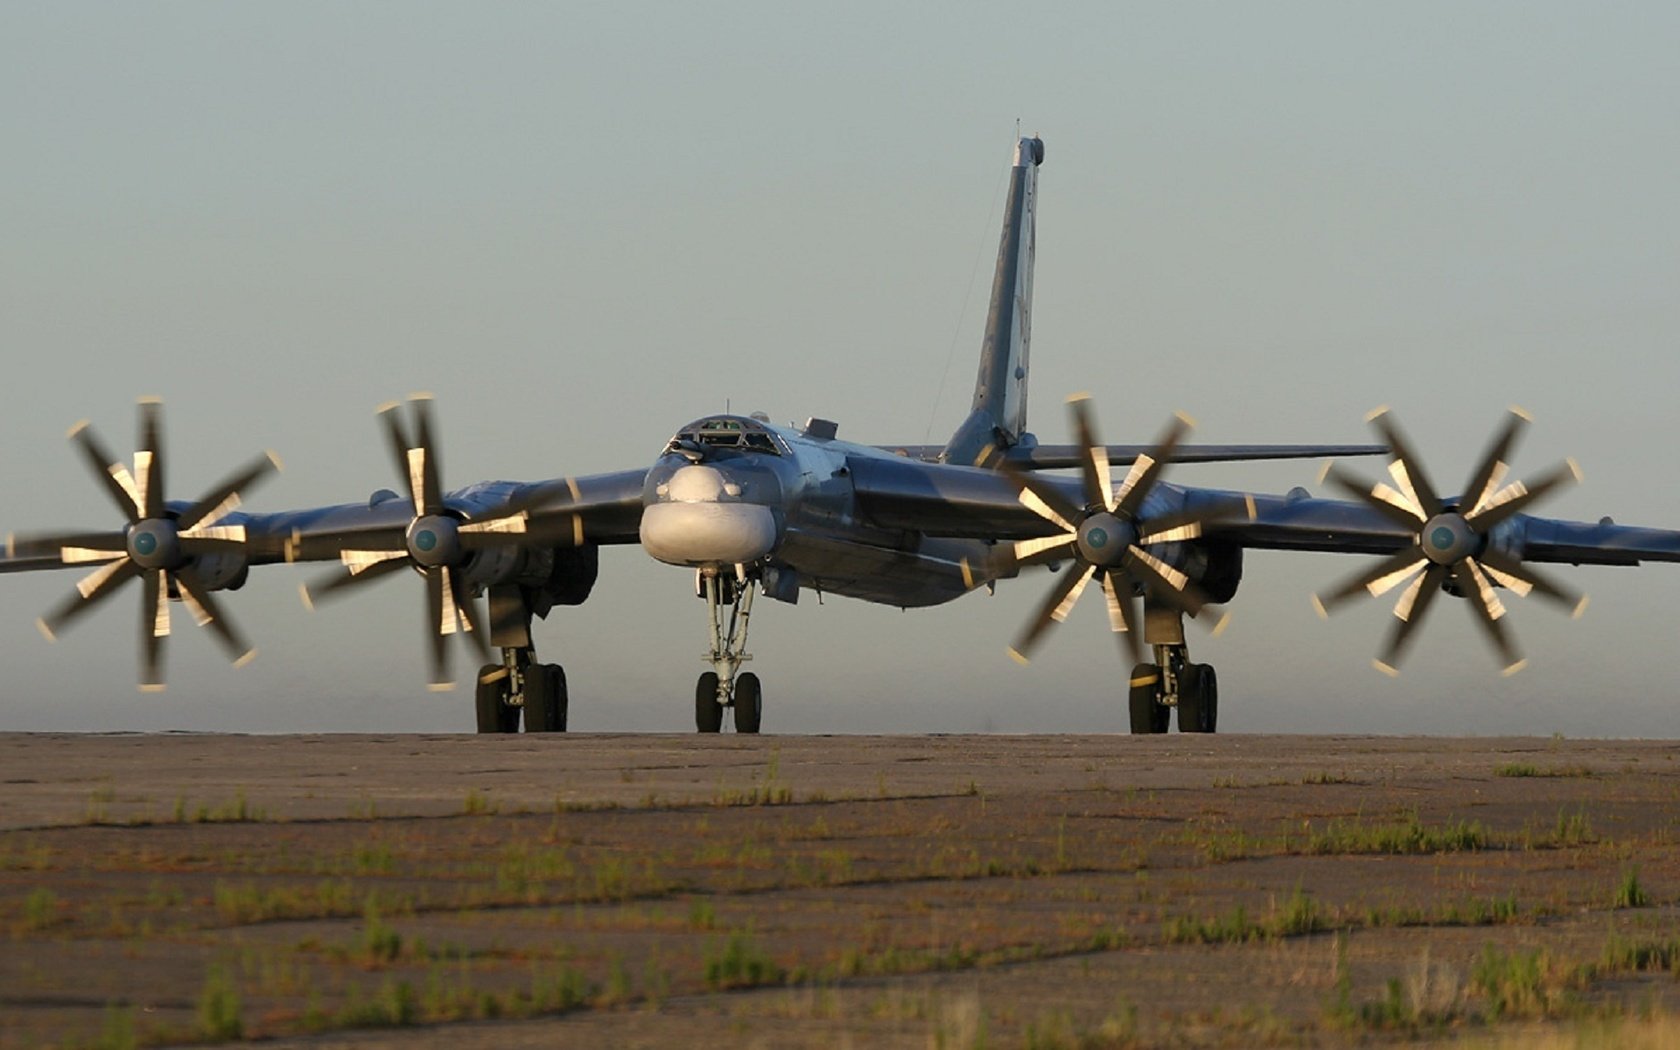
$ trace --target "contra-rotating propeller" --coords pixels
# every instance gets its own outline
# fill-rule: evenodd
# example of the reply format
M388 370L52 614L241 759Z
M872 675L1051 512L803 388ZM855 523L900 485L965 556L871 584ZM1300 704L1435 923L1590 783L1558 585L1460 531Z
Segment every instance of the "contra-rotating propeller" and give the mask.
M431 668L430 689L451 690L448 636L461 633L482 660L490 657L484 626L463 571L474 551L488 546L525 540L529 510L517 508L499 517L469 523L444 504L437 447L432 434L430 395L416 394L409 399L414 419L412 431L406 430L400 417L401 403L392 402L379 409L400 477L411 494L413 513L409 521L380 529L359 531L349 538L313 537L298 542L304 550L336 553L346 570L316 585L300 588L307 607L412 566L425 577L427 630Z
M1534 593L1581 614L1587 599L1522 562L1522 558L1489 543L1490 532L1566 482L1581 480L1580 468L1572 459L1533 480L1505 483L1510 451L1531 417L1514 406L1502 430L1495 436L1458 500L1440 499L1420 461L1384 407L1367 417L1395 455L1388 469L1395 484L1366 482L1331 465L1324 478L1414 534L1410 545L1312 601L1321 614L1364 591L1376 598L1407 583L1394 607L1395 623L1383 652L1373 665L1388 675L1397 674L1398 660L1436 594L1449 584L1469 602L1510 675L1526 666L1502 621L1507 611L1495 590L1499 585L1522 597Z
M1176 415L1149 453L1137 457L1118 488L1114 487L1106 448L1096 438L1087 394L1077 394L1067 399L1080 445L1083 505L1078 505L1044 479L1007 464L1001 470L1017 486L1019 502L1063 531L1059 534L1017 541L1011 554L1016 565L1073 561L1009 652L1021 663L1052 625L1064 621L1093 577L1100 574L1112 631L1121 637L1135 664L1143 659L1133 595L1139 591L1195 617L1209 601L1183 571L1147 550L1150 545L1188 540L1201 536L1204 524L1228 510L1223 502L1147 518L1146 503L1165 466L1193 423L1186 415Z
M245 526L223 522L240 505L241 493L281 466L272 452L228 476L179 514L169 510L164 497L165 474L161 435L161 402L151 397L139 401L139 437L132 471L108 452L85 420L75 425L68 434L127 521L126 527L113 531L64 533L8 538L8 554L56 555L63 565L96 564L100 567L78 583L74 595L36 622L48 640L107 599L131 579L142 580L140 690L163 690L163 639L170 634L169 600L173 594L185 604L198 624L209 628L238 667L256 654L226 616L200 572L199 558L221 554L240 555L246 550Z

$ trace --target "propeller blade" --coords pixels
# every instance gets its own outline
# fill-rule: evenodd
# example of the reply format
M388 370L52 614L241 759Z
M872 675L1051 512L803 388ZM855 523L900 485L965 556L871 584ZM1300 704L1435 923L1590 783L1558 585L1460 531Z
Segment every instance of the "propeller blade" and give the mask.
M75 594L37 621L38 627L49 640L53 640L67 626L110 597L123 584L141 574L143 570L127 557L102 567L78 583Z
M1498 488L1509 469L1508 456L1525 427L1532 419L1527 413L1513 406L1501 431L1494 437L1462 494L1461 512L1467 516L1482 508Z
M465 627L465 636L482 663L490 661L490 650L482 618L479 612L476 600L470 594L466 586L463 572L452 568L449 572L451 579L451 589Z
M1465 519L1468 525L1477 532L1484 533L1523 510L1561 485L1582 480L1582 474L1578 465L1571 459L1531 482L1514 482L1490 496L1482 509Z
M1000 468L1000 472L1016 486L1020 502L1034 513L1069 532L1078 531L1075 523L1085 517L1084 509L1076 505L1057 488L1046 480L1006 462Z
M1396 620L1382 654L1374 663L1377 668L1391 675L1398 675L1399 661L1416 629L1423 620L1429 606L1440 592L1448 571L1447 566L1431 565L1426 571L1416 576L1400 597L1394 609Z
M1017 541L1013 545L1011 554L1014 565L1036 564L1064 559L1072 557L1076 541L1076 535L1070 533L1056 536L1038 537Z
M1326 594L1313 595L1313 602L1321 616L1326 616L1331 609L1363 591L1376 598L1387 592L1423 567L1427 561L1418 547L1414 544L1384 559L1374 566L1349 578Z
M1394 523L1415 533L1427 520L1419 508L1407 496L1385 483L1370 483L1331 463L1321 476L1321 481L1326 481L1367 505Z
M435 691L452 690L455 684L450 675L449 665L450 661L446 635L453 631L457 609L445 605L445 591L448 585L445 570L435 567L426 570L427 600L427 632L431 671L428 687Z
M241 667L255 657L256 652L236 629L218 603L193 570L184 569L177 572L174 577L183 600L199 625L209 628L227 652L235 667Z
M125 485L122 479L129 477L127 471L117 459L109 453L94 433L89 422L83 421L71 429L68 436L77 446L112 500L124 514L129 525L140 521L140 504L136 494L132 489L132 483Z
M411 471L409 451L412 445L404 430L401 417L401 403L392 401L378 407L377 413L385 427L388 443L393 454L398 475L410 495L417 515L422 502L420 487Z
M8 538L8 555L16 557L58 556L62 564L77 564L86 562L111 560L125 555L127 547L126 533L118 532L79 532L69 533L16 536Z
M1396 456L1392 469L1396 463L1403 472L1402 485L1411 487L1425 520L1442 512L1442 504L1419 459L1391 416L1387 408L1381 408L1368 418Z
M155 398L144 398L139 401L140 431L135 457L135 481L140 493L139 501L142 517L150 519L162 517L164 505L164 475L161 442L161 402Z
M202 524L212 526L239 506L242 494L270 473L281 470L280 460L273 452L269 452L245 467L235 472L213 487L178 519L177 527L184 532Z
M1157 481L1161 472L1192 425L1189 417L1179 412L1166 428L1148 454L1139 456L1134 462L1115 495L1112 511L1116 516L1135 519L1144 500Z
M1129 584L1122 573L1111 569L1103 574L1102 585L1107 603L1111 631L1119 636L1134 665L1143 661L1142 643L1136 625L1137 621Z
M161 570L144 573L140 624L141 664L140 691L155 692L164 690L163 665L163 640L170 632L168 601L165 574Z
M1520 655L1502 622L1505 611L1490 582L1471 559L1465 559L1452 566L1455 579L1476 612L1476 619L1481 624L1504 663L1503 674L1510 675L1522 669L1526 662Z
M1151 593L1194 617L1209 603L1200 589L1190 582L1186 574L1136 545L1131 545L1121 563L1128 573L1148 587Z
M1141 534L1138 541L1140 545L1175 542L1199 538L1212 526L1241 516L1243 521L1253 521L1258 514L1252 495L1217 499L1187 510L1143 521L1138 523Z
M1087 506L1107 509L1113 504L1112 475L1106 449L1097 439L1091 414L1089 394L1075 394L1067 400L1074 422L1077 440L1083 451L1081 459L1081 471L1084 495Z
M366 565L358 571L347 570L343 573L332 576L312 587L306 584L299 587L304 604L310 608L323 599L333 598L354 587L370 583L408 567L407 558L393 558Z
M436 514L443 506L440 476L441 468L436 444L433 439L431 420L431 409L432 397L428 394L411 395L411 404L416 420L416 431L421 458L420 466L421 478L420 490L422 503L417 505L417 513Z
M1010 654L1019 662L1026 663L1032 650L1051 626L1064 620L1094 573L1095 565L1084 564L1075 569L1070 569L1049 593L1027 628L1010 649Z
M1526 597L1531 592L1570 609L1576 618L1583 612L1587 603L1586 597L1574 589L1556 582L1549 576L1515 558L1493 549L1487 549L1477 559L1485 571L1497 581L1520 596Z

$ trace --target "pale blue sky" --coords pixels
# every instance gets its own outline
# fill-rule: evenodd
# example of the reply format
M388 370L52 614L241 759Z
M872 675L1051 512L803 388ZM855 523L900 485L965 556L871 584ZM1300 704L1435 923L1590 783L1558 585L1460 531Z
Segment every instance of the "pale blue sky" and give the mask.
M1063 395L1090 389L1110 441L1148 440L1174 408L1192 413L1207 441L1364 441L1363 413L1393 404L1445 487L1458 485L1509 402L1537 415L1518 474L1576 455L1588 481L1545 508L1559 516L1680 527L1673 404L1680 377L1680 10L1669 4L1373 4L975 5L80 5L12 3L0 8L0 334L9 380L0 391L0 531L108 523L112 513L61 437L81 417L127 448L137 394L165 397L174 496L189 496L262 447L279 450L289 468L252 497L261 510L355 499L392 481L371 410L413 389L437 393L449 485L490 477L528 479L645 465L680 422L722 406L839 420L843 437L872 441L943 440L967 407L1016 118L1048 143L1041 189L1031 420L1044 441L1064 441ZM1220 669L1226 730L1680 735L1671 606L1680 567L1564 570L1594 601L1579 623L1535 603L1512 603L1530 670L1503 681L1461 604L1438 603L1398 682L1368 670L1389 617L1376 602L1321 624L1305 597L1358 567L1358 558L1253 554L1230 631L1191 650ZM75 580L69 573L0 578L0 728L467 729L470 698L425 692L418 581L400 580L311 615L295 599L302 570L276 566L229 599L262 655L238 672L180 615L163 697L133 691L137 596L124 595L49 647L32 624ZM1097 601L1088 600L1023 671L1003 651L1045 589L1040 576L934 610L906 613L840 600L763 605L752 639L771 731L1123 730L1123 672ZM687 576L630 548L606 551L597 596L539 626L541 651L569 667L576 729L688 729L705 628ZM1314 481L1315 464L1178 469L1174 480L1279 491Z

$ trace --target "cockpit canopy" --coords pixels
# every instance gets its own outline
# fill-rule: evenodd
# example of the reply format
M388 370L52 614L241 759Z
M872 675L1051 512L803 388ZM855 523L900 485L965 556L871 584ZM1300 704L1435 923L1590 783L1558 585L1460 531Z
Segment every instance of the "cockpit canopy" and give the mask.
M667 451L677 452L683 449L700 450L708 448L733 449L777 455L781 454L780 445L766 426L758 420L741 416L726 415L705 418L686 425L668 442Z

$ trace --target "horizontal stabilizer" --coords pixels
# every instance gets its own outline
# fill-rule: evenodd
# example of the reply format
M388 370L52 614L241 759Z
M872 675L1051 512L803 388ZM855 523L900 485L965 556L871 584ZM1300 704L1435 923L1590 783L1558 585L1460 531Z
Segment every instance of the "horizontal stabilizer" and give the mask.
M1177 447L1168 461L1174 463L1202 463L1374 456L1388 454L1388 447L1381 445L1319 445L1315 444L1283 445L1204 445L1186 444ZM1081 466L1083 449L1076 445L1036 445L1011 447L1001 456L1001 461L1027 470L1068 469ZM919 445L882 445L877 448L915 460L936 463L944 450L941 446ZM1147 445L1107 445L1106 450L1111 464L1128 465L1150 450Z

